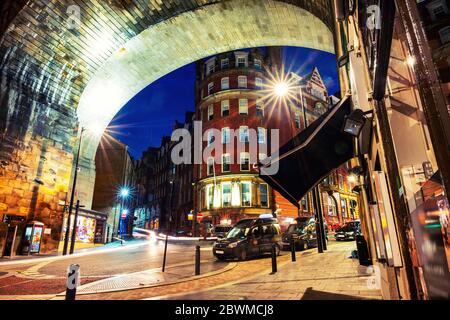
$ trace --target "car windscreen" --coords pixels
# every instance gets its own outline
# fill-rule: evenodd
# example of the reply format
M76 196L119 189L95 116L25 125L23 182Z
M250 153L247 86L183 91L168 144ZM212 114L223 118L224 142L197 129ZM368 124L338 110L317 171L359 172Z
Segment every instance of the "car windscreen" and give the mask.
M235 227L228 232L226 236L226 239L242 239L246 238L250 228L245 225L241 225L236 227Z

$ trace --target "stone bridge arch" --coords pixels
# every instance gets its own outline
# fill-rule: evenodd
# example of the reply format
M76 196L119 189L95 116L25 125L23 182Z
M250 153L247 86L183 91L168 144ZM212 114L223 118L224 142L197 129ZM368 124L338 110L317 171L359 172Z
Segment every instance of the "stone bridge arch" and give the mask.
M26 215L29 220L40 220L53 229L45 249L54 250L54 242L59 241L62 219L61 201L65 202L70 180L76 137L80 126L100 125L104 128L125 103L149 84L168 73L188 63L216 53L247 47L281 45L299 46L334 52L332 8L330 0L187 0L183 1L167 0L160 2L143 0L71 1L68 5L56 0L30 1L19 1L8 7L13 1L6 1L1 14L9 23L0 27L4 33L0 43L0 61L1 79L0 102L1 161L0 176L0 213ZM88 208L93 187L92 163L98 143L98 139L90 138L83 143L82 171L79 177L79 196Z

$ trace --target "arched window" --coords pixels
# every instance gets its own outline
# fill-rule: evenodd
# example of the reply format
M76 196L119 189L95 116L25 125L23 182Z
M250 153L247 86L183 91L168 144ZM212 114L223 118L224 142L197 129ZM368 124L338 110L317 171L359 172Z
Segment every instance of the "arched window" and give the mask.
M330 195L328 195L327 203L328 213L329 216L337 216L337 211L336 204L334 198Z

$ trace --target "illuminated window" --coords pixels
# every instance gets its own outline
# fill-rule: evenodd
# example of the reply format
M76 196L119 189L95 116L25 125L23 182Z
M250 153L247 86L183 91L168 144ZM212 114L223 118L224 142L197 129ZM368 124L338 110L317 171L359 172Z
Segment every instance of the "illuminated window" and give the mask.
M224 77L226 78L222 78L221 81L221 88L222 90L226 90L229 89L229 77Z
M214 83L212 82L208 84L208 95L211 95L213 92L214 87Z
M258 127L257 131L258 141L259 144L263 144L266 143L266 129L261 127Z
M244 152L240 154L240 170L243 171L250 171L250 158L249 153L245 152Z
M328 211L328 215L331 216L335 216L337 215L337 211L335 202L332 196L328 195L327 203Z
M239 128L239 132L240 142L245 142L245 143L249 142L249 128L246 126L242 126Z
M264 115L264 110L262 106L260 105L256 105L256 115L260 117L263 117Z
M222 205L223 207L227 207L231 206L231 182L225 182L227 183L222 183Z
M263 87L263 80L260 78L255 78L255 85L256 89L261 90Z
M342 190L344 190L344 178L342 174L339 174L338 177L339 188Z
M213 144L215 139L213 130L212 129L207 132L207 140L208 146L209 146Z
M341 201L341 209L342 215L343 217L347 217L347 207L346 200L344 199L339 200Z
M301 128L300 115L299 113L295 113L294 117L295 125L296 128L299 129Z
M242 182L241 187L241 192L242 206L246 207L251 206L251 183L249 182Z
M209 75L215 71L215 60L213 57L212 60L211 60L206 63L207 75Z
M245 76L239 76L238 79L238 87L241 88L247 88L247 77Z
M225 100L221 101L221 113L222 117L227 116L229 115L230 111L229 100Z
M229 172L230 170L231 162L231 158L230 154L223 154L222 157L222 172Z
M246 99L239 99L239 114L248 114L248 100Z
M305 196L301 199L301 205L303 210L305 211L309 211L308 201L308 197L307 195Z
M207 173L208 177L209 175L213 175L214 173L214 159L213 157L209 157L207 161Z
M226 127L224 128L222 128L222 144L226 144L230 143L231 134L230 129L231 128Z
M214 190L213 185L207 185L205 191L206 195L205 197L206 203L206 208L209 209L213 207L214 194Z
M223 59L221 61L221 69L228 69L229 67L229 59L227 58Z
M246 54L244 55L238 55L236 61L236 66L240 68L247 67L247 56Z
M267 207L269 206L268 195L268 185L266 184L261 184L259 185L260 197L260 205L263 207Z
M254 59L254 65L256 69L261 69L261 60L259 59Z
M213 119L214 117L214 107L213 105L209 105L208 108L208 119L209 121Z

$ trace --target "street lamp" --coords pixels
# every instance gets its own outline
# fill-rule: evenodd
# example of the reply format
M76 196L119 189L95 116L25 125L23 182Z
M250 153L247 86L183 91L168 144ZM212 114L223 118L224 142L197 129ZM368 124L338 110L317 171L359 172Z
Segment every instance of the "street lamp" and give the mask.
M128 188L127 187L123 187L120 191L120 195L123 199L124 198L128 197L130 192Z
M73 179L69 209L67 220L66 231L65 235L63 251L63 255L67 255L69 237L70 229L70 223L74 202L76 186L79 167L79 161L82 143L83 133L87 130L92 136L97 137L101 136L104 130L99 124L92 124L81 128L80 136L79 140L78 147L75 164L75 170ZM76 224L76 220L74 223Z
M122 224L122 220L125 219L128 214L128 210L126 209L124 209L124 202L130 195L130 188L125 186L124 186L120 188L118 195L119 198L121 198L120 203L120 211L119 222L118 226L117 235L120 236L122 232L121 233Z
M274 90L275 94L279 97L283 97L287 94L289 90L289 86L287 82L283 81L278 81L274 86Z

